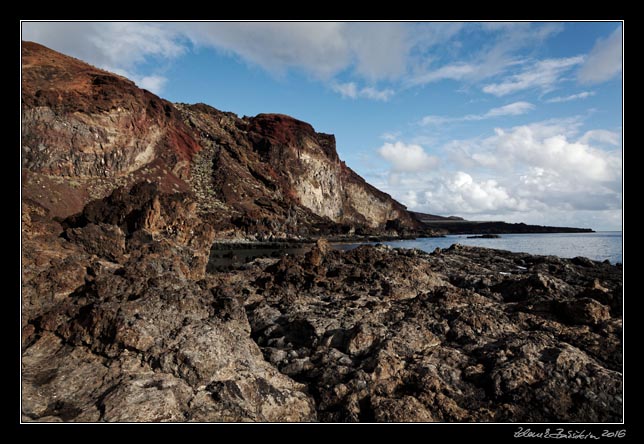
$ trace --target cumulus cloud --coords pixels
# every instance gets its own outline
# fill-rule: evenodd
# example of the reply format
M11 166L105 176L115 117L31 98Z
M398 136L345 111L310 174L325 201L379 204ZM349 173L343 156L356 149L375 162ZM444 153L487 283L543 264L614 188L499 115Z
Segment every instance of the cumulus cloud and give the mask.
M359 88L355 82L349 82L345 83L336 83L332 85L332 89L343 97L352 99L363 98L380 101L387 101L394 95L394 91L390 89L386 89L380 90L373 87L367 87Z
M579 119L561 119L502 129L498 128L488 137L450 141L442 147L446 162L435 168L423 171L401 171L392 169L389 179L376 184L414 210L443 215L457 215L476 220L503 220L545 224L618 228L620 219L622 166L619 134L605 130L592 130L579 135ZM601 149L597 142L609 147Z
M425 191L426 200L435 199L441 201L446 213L457 212L464 214L472 214L490 212L502 212L510 210L520 210L526 207L519 199L512 197L508 191L495 180L491 179L476 180L470 175L459 170L454 174L446 177L444 181L435 189ZM450 200L454 202L446 205Z
M539 60L521 72L510 76L501 82L489 84L483 87L484 92L498 96L503 96L520 91L530 89L540 89L544 92L548 92L552 90L563 74L583 62L584 56L575 56L566 58Z
M437 125L454 122L473 121L477 121L489 119L506 116L515 116L524 114L534 109L534 105L528 102L523 101L519 101L499 107L493 108L482 114L470 114L459 117L453 117L430 115L423 117L420 122L421 125Z
M494 179L488 178L477 178L470 174L463 171L437 171L432 175L421 174L401 176L401 174L395 173L396 180L378 184L412 210L426 212L433 214L466 216L471 219L476 219L481 215L496 215L527 211L528 201L513 195L511 191ZM501 217L492 218L497 220Z
M598 40L588 56L586 61L578 72L578 78L581 83L592 84L603 82L609 80L622 72L622 29L620 25L608 38Z
M551 98L546 100L547 103L559 103L566 102L583 99L596 95L594 91L583 91L583 92L566 96L559 96Z
M517 126L509 129L495 128L495 135L480 140L452 141L446 145L447 151L456 148L461 159L466 158L464 164L515 170L528 167L552 171L569 182L584 183L596 183L616 181L621 177L621 154L619 150L610 151L602 150L587 143L594 135L605 134L601 132L596 132L577 140L571 139L572 130L565 124L539 122L534 124ZM493 164L489 159L497 159ZM480 162L481 157L488 161Z
M393 143L386 143L378 149L379 155L392 165L393 172L416 172L430 169L438 164L438 159L426 153L420 145L412 144L406 144L402 142L397 142Z
M555 172L562 177L569 176L568 181L586 182L590 183L614 181L621 175L621 157L614 153L598 149L580 141L571 141L564 134L546 135L541 131L541 127L527 125L514 128L508 131L497 129L496 135L484 141L484 146L513 161Z

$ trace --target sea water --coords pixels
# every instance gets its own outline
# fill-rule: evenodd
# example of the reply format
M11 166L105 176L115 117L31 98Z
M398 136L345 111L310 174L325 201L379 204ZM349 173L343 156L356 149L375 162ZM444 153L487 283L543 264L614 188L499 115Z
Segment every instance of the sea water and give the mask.
M429 252L434 251L436 247L447 248L456 243L464 245L477 246L540 255L553 255L565 258L571 258L580 256L599 261L609 260L613 264L623 261L622 231L605 231L590 233L554 233L532 234L501 234L499 238L492 239L470 238L466 235L450 235L439 238L421 238L410 240L402 240L381 242L395 248L414 248ZM349 244L337 247L340 249L352 249L359 244Z
M410 240L403 240L380 242L369 242L365 244L383 243L395 248L414 248L429 252L433 251L438 247L445 249L456 243L539 255L553 255L566 258L581 256L600 261L608 260L612 263L622 263L623 253L622 232L597 232L593 233L554 233L532 234L502 234L500 238L490 239L470 238L466 235L452 235L436 238L421 238ZM278 257L285 254L300 256L310 250L311 244L299 246L288 245L283 248L277 248L273 245L264 247L258 246L247 249L220 249L212 250L208 267L209 272L226 269L230 266L237 266L259 257ZM366 243L331 243L332 247L339 250L350 250Z

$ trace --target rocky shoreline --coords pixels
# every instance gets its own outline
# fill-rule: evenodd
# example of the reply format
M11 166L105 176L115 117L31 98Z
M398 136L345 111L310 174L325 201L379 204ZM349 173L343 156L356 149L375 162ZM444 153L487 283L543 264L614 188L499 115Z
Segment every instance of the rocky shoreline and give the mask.
M280 250L293 248L310 247L320 239L324 239L328 242L335 244L351 244L381 242L404 240L412 240L421 238L438 237L446 237L442 234L435 234L413 233L405 235L368 235L360 236L356 235L344 236L323 236L292 238L292 237L276 240L259 241L254 239L215 239L211 249L216 251L221 250Z
M461 246L431 253L367 245L345 252L332 250L320 239L305 256L257 259L226 272L206 273L213 231L199 216L188 195L159 193L153 185L141 184L128 193L117 191L106 199L87 205L81 214L57 223L39 205L23 202L23 412L24 421L290 421L617 422L622 420L622 268L581 258L564 259Z

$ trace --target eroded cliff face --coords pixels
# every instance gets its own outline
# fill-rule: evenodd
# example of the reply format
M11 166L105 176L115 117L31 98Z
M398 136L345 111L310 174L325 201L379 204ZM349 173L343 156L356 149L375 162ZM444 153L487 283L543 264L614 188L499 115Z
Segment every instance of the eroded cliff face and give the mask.
M298 208L333 223L350 226L361 226L373 229L384 229L390 221L397 220L401 227L412 229L418 225L402 205L368 184L340 160L336 151L334 136L315 132L311 125L288 116L277 114L261 114L255 117L241 119L230 113L223 113L203 104L193 105L177 105L187 122L200 136L200 144L211 147L212 157L208 160L213 166L211 186L215 195L221 196L243 213L264 217L271 213L290 228L297 231L294 209ZM203 189L202 193L205 197L209 190Z
M137 86L128 79L102 70L34 43L24 42L22 58L22 126L23 196L48 209L54 216L65 217L78 212L91 200L105 197L119 186L129 187L140 181L154 182L165 192L194 192L201 212L220 230L222 237L287 237L346 232L355 228L382 232L390 220L398 220L398 228L413 229L418 225L399 203L367 184L338 158L334 136L315 132L311 125L284 115L265 114L243 119L204 105L174 105Z
M201 149L181 120L177 111L171 104L140 88L126 78L98 69L34 43L24 42L22 56L22 162L26 196L63 217L78 211L88 200L105 196L116 187L133 183L144 178L153 179L168 191L187 191L183 179L187 178L189 164L194 154ZM47 192L32 192L33 185Z

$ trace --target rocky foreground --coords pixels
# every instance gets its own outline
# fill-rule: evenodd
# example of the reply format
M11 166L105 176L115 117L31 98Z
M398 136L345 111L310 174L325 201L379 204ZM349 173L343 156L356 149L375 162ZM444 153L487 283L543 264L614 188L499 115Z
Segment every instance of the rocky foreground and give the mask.
M205 271L214 234L212 227L203 222L188 194L162 194L150 183L141 183L130 190L118 189L105 199L90 203L77 216L55 221L44 207L30 201L23 202L22 412L24 421L444 421L609 422L622 420L622 268L579 258L570 260L459 246L433 253L364 246L348 252L331 251L322 240L305 256L256 260L230 272L209 274Z

